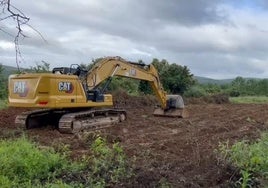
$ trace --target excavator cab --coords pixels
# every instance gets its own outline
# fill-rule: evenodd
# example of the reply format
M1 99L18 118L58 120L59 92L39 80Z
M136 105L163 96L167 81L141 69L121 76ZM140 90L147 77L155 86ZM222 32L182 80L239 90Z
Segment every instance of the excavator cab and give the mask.
M79 76L81 75L85 75L88 71L83 69L82 67L77 64L73 64L69 67L57 67L53 68L52 73L55 74L62 74L75 75Z
M104 95L99 91L101 90L96 89L94 90L88 90L87 93L87 99L92 101L95 102L104 102Z

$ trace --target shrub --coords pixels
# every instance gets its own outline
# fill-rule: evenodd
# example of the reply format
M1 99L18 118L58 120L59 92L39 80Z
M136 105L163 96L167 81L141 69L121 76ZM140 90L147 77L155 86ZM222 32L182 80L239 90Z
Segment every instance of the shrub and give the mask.
M236 97L240 96L240 92L235 90L231 90L229 94L231 98L232 97Z
M1 100L0 98L0 109L3 109L7 107L7 100Z
M193 86L187 90L185 91L184 96L187 97L201 97L206 96L208 95L203 87L196 85L194 86Z
M126 162L126 158L122 148L120 147L118 143L113 144L111 149L108 145L105 139L98 137L93 143L91 147L92 152L92 156L89 165L90 170L91 168L91 173L89 179L90 186L97 187L103 187L114 184L118 183L119 181L123 179L128 178L131 176L131 171Z
M0 187L71 187L103 187L116 185L118 183L122 180L131 176L131 170L128 166L123 150L118 143L113 144L110 148L105 139L97 137L90 148L92 153L81 158L79 162L75 161L71 161L67 159L68 155L68 147L64 145L63 150L60 150L63 154L56 153L52 148L41 149L35 144L29 141L24 137L13 140L0 140Z
M224 158L225 159L240 169L241 177L239 181L237 182L243 187L245 187L250 186L255 183L254 180L254 176L258 175L266 180L268 180L268 157L267 159L268 153L268 133L264 133L258 141L254 143L250 143L246 141L237 142L237 143L230 147L229 148L228 143L220 145L220 152Z
M219 94L212 95L211 98L213 101L213 103L218 104L222 104L231 102L229 100L229 96L228 95L223 93L219 93Z
M0 187L5 187L5 185L20 185L32 183L37 184L42 181L52 179L61 173L63 169L65 169L67 165L67 160L56 153L52 149L42 150L38 149L36 145L30 142L24 137L14 140L4 140L0 141Z

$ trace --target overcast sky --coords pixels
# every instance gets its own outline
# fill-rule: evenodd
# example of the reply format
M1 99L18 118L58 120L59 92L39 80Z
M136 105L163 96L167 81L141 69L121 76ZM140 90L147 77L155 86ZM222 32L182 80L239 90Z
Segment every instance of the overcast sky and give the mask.
M50 63L51 68L57 66L68 66L72 64L89 63L94 58L109 56L120 56L127 60L136 61L141 59L146 63L150 63L153 58L165 59L169 62L187 66L194 75L218 79L227 78L233 78L238 76L268 78L268 1L262 0L243 0L237 1L229 0L89 0L78 0L74 1L58 0L12 0L13 5L22 11L30 20L29 24L39 31L48 42L44 42L35 31L28 27L23 27L24 33L29 37L20 41L22 55L24 60L19 66L24 67L33 66L37 63L43 61ZM9 34L0 31L0 64L16 66L15 53L13 41L16 30L14 22L10 20L4 22L0 20L0 28L8 32ZM0 17L6 16L2 13Z

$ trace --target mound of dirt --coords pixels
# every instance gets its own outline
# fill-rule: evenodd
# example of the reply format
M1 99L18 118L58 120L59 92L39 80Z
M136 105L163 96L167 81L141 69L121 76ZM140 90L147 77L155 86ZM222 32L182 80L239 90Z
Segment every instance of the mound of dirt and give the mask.
M217 95L213 95L212 94L211 99L212 102L210 103L221 104L225 104L231 102L229 100L229 96L226 94L215 94Z
M155 96L150 95L138 96L132 96L128 95L125 91L121 90L119 90L115 92L114 91L113 96L114 105L115 107L124 108L138 108L144 106L155 106L159 103L158 102Z
M208 96L196 98L189 98L185 99L185 103L188 104L225 104L230 102L229 100L229 96L226 94L217 94L209 96Z
M7 108L9 109L4 109L0 111L1 115L0 116L0 125L1 127L5 127L14 128L15 125L14 124L15 119L18 113L19 114L23 112L29 110L25 108Z

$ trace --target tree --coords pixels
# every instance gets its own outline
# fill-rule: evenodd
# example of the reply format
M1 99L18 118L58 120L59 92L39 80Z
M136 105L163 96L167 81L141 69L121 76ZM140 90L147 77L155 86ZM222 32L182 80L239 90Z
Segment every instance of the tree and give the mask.
M246 81L244 78L239 76L240 77L237 77L233 80L231 84L233 85L231 86L237 87L241 87L245 85Z
M168 61L167 61L164 59L163 58L160 62L157 58L154 58L151 64L153 64L158 71L161 76L163 73L164 72L169 68L169 64Z
M182 94L191 86L195 84L195 81L193 77L193 74L190 73L190 71L187 66L181 66L177 64L173 63L174 64L169 64L167 60L164 59L160 61L157 58L153 59L152 63L156 68L158 70L159 76L165 90L171 93L176 94Z
M138 89L140 93L147 95L148 94L153 94L153 91L149 83L148 82L148 81L141 80L139 83Z
M121 77L117 77L113 78L110 84L107 89L109 92L114 91L122 89L128 93L133 95L137 95L138 93L139 81L134 79Z
M0 65L0 74L2 77L2 74L4 70L4 69L1 63Z
M245 87L246 81L245 79L239 76L240 77L237 77L232 81L231 86L230 96L232 97L236 97L242 95L240 94L244 94Z
M181 66L174 63L169 66L168 69L164 70L162 74L162 78L164 87L172 93L176 94L177 93L183 94L189 87L195 83L195 80L193 79L193 75L191 74L189 69L185 66Z
M264 80L260 80L257 85L257 89L255 90L257 90L259 95L263 95L268 96L268 79L262 79Z
M0 65L0 99L3 99L7 97L7 92L8 94L7 87L7 81L4 77L3 73L4 71L4 69L1 63Z

